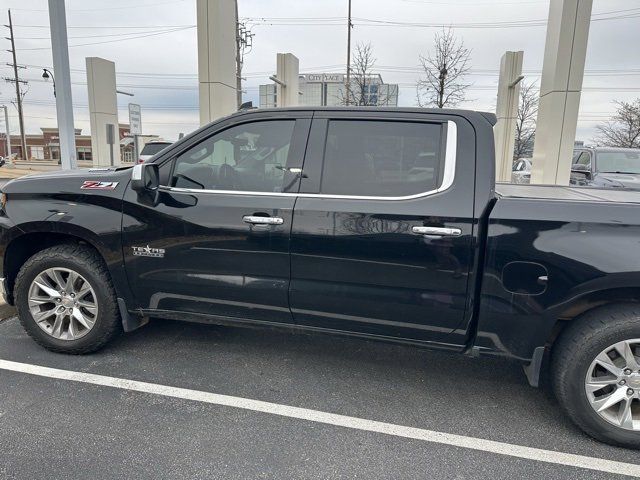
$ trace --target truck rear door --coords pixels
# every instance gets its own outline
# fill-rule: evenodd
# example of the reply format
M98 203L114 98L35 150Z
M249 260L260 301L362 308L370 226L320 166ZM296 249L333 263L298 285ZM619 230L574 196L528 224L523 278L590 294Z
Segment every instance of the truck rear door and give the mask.
M304 174L294 212L291 240L291 271L290 304L296 323L310 327L337 330L360 334L452 343L452 331L465 321L469 273L474 259L474 189L475 145L473 127L461 117L394 112L340 112L322 111L315 113L304 163Z

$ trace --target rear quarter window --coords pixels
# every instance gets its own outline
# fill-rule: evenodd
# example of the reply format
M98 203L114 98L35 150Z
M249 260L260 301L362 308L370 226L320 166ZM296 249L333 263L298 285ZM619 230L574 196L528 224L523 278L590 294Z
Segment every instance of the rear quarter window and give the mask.
M334 120L329 122L325 149L321 187L321 193L340 195L393 197L414 195L435 190L441 184L443 165L443 125L438 123L397 121L349 120Z

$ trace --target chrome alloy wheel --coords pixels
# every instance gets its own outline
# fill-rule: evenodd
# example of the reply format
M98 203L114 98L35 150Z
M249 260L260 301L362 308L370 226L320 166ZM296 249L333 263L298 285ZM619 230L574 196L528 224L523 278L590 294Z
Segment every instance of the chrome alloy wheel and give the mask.
M30 312L36 322L41 329L54 338L62 340L76 340L86 335L94 326L98 313L97 297L93 288L83 276L73 270L58 267L48 269L37 275L30 285L28 297L28 304Z
M640 431L640 338L619 342L603 350L594 360L588 369L585 381L585 388L588 401L598 415L608 422L625 430Z

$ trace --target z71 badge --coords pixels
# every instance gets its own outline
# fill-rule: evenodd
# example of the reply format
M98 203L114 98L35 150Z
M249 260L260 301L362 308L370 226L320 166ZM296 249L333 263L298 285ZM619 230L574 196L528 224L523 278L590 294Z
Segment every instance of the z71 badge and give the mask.
M165 249L159 248L154 248L147 245L146 247L132 246L134 256L154 257L159 258L163 258L165 254Z
M117 186L119 182L95 181L88 180L83 182L81 189L87 189L108 190L114 190Z

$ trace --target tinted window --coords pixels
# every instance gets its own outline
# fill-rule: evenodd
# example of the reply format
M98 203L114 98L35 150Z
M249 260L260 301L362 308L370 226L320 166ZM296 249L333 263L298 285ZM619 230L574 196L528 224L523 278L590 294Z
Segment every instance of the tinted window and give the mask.
M154 155L159 152L171 145L170 143L147 143L143 148L141 152L140 151L140 155Z
M281 192L283 178L295 122L294 120L286 121L269 121L249 123L233 127L216 134L188 150L177 157L171 182L172 186L181 188Z
M440 124L382 121L331 121L328 130L321 186L321 192L328 194L365 196L406 196L434 190L440 183L443 161L441 153L442 128Z

